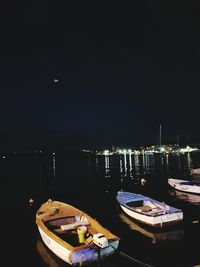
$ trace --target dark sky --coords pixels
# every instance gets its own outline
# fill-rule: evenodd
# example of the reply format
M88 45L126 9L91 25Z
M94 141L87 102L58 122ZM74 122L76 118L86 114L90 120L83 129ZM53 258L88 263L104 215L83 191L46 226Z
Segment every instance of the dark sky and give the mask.
M175 3L146 1L128 6L124 3L110 5L98 2L93 5L83 2L79 3L74 1L34 1L27 4L15 1L8 3L8 6L1 10L1 67L0 128L1 146L10 148L35 145L42 146L55 145L74 148L108 148L113 145L122 147L156 143L159 131L159 125L162 124L163 134L163 143L176 143L178 134L182 142L200 142L199 96L200 76L200 12L198 2L182 3L181 1Z

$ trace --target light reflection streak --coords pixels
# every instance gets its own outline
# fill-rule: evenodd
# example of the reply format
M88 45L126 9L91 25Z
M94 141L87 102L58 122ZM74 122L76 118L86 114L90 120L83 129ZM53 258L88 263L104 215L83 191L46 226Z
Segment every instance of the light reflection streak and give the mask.
M96 166L96 170L98 174L99 172L99 160L97 156L95 162Z
M144 171L145 169L144 173L146 174L150 173L153 168L155 168L155 159L154 155L145 155L144 158L144 163L143 167L144 165Z
M121 155L120 157L120 174L122 178L123 176L123 163Z
M96 161L96 169L97 171L105 174L106 178L116 176L112 178L116 178L119 175L121 179L126 178L134 179L136 178L140 178L147 175L155 174L156 169L158 174L169 175L174 177L178 177L183 174L184 178L188 173L191 167L192 163L192 156L189 152L187 155L177 154L176 155L172 154L172 155L168 154L164 155L158 154L150 155L143 153L139 155L131 154L126 151L126 154L123 150L123 153L114 155L103 155L104 160L100 161L102 156L97 156ZM101 162L104 164L102 166Z
M132 160L131 153L128 154L128 160L129 158L128 162L130 174L130 178L133 179L132 169L133 171L132 164Z
M139 175L140 173L140 159L139 155L134 155L134 166L136 175Z
M124 154L124 177L128 176L127 175L127 163L126 154Z
M108 178L110 177L110 165L109 156L105 155L105 177Z
M127 160L126 156L127 156L125 152L124 154L120 155L120 175L122 179L126 177L127 177Z

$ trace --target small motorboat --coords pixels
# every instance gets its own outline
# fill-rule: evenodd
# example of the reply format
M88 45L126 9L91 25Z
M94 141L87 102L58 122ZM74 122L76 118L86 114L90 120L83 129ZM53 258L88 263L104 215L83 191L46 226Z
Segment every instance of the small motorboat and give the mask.
M113 234L101 225L98 221L94 219L86 213L68 204L57 201L48 200L40 207L36 213L36 223L42 239L46 246L61 259L71 265L80 265L100 260L112 254L117 250L119 243L119 237Z

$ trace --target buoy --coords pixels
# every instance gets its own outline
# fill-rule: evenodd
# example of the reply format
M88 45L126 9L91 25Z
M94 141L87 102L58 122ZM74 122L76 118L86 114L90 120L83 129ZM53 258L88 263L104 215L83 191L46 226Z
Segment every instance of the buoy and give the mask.
M30 198L29 200L29 204L32 205L34 202L33 198Z
M142 186L146 184L146 179L144 178L141 179L141 184Z

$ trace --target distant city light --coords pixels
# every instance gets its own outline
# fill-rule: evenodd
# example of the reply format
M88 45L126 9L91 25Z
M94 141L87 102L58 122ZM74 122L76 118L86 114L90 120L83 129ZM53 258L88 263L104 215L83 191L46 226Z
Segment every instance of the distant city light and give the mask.
M105 150L104 153L105 155L109 155L109 150Z

